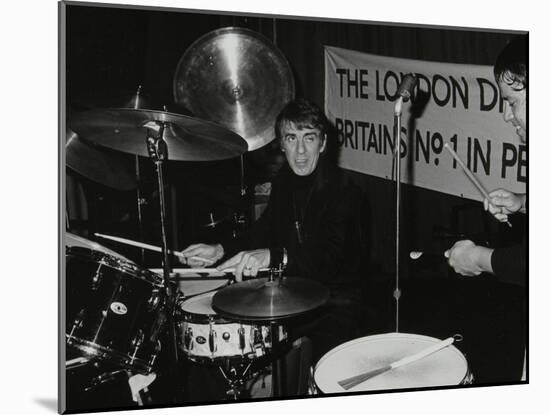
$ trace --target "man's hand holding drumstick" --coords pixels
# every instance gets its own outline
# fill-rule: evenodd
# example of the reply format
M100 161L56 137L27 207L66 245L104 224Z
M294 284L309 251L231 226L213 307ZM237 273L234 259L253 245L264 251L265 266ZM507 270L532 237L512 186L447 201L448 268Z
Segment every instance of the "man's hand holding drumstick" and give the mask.
M492 194L504 189L497 190L489 194L485 188L463 162L460 158L447 142L444 147L449 151L455 160L460 166L463 170L466 175L485 198L484 201L485 210L489 210L499 221L507 223L509 227L513 227L509 221L505 210L503 205L496 204L500 201L497 199L493 200ZM510 193L510 192L504 191Z
M486 272L493 273L491 258L493 253L493 249L476 245L471 241L467 240L458 241L449 249L445 252L445 256L448 260L449 265L458 273L465 276L474 276ZM517 195L503 189L499 189L489 193L462 161L448 143L443 146L448 150L467 176L485 198L484 201L484 207L500 221L505 222L511 227L512 226L508 220L508 214L513 213L520 210L525 202Z
M220 260L224 255L224 250L222 244L214 244L210 245L200 243L202 244L192 244L182 251L180 252L178 256L181 262L192 267L202 267L213 264Z
M484 204L485 210L490 212L495 218L501 222L508 222L508 215L518 212L526 213L526 194L516 194L505 189L498 189L489 193L490 198L484 198Z

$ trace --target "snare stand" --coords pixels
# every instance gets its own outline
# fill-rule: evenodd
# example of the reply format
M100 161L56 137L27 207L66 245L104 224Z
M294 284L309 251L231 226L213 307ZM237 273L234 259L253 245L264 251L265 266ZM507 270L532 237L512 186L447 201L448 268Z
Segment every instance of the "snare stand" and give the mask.
M245 391L246 375L252 364L252 361L248 362L240 361L236 364L230 359L226 359L223 366L218 367L222 375L227 382L230 389L225 393L229 396L231 396L233 400L238 400Z

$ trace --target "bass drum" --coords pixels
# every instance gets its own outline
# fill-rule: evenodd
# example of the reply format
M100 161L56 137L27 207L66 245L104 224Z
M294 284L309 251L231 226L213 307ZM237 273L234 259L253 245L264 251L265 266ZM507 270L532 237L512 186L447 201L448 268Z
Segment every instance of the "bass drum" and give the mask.
M142 268L128 260L78 246L66 247L66 341L68 345L74 346L90 358L107 359L111 362L140 373L150 373L161 347L159 339L166 318L164 314L165 297L161 277Z
M344 379L376 369L381 368L405 357L417 353L441 340L422 335L399 333L389 333L359 338L345 343L330 351L321 358L314 369L314 384L311 389L311 393L335 393L432 387L471 384L473 380L465 357L457 348L451 345L416 362L385 372L347 390L341 387L338 382Z

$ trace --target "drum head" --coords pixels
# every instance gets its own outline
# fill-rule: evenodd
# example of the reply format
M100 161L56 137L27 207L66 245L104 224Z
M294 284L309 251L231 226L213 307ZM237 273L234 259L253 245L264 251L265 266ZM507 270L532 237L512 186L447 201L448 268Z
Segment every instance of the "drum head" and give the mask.
M412 334L398 333L384 334L364 337L347 342L330 351L322 357L316 366L314 376L317 387L324 393L338 393L345 392L416 388L455 385L461 384L468 374L468 366L465 358L460 351L453 346L447 347L418 361L389 371L374 377L346 391L337 382L347 378L364 373L370 370L381 368L402 358L416 353L440 341L439 339Z
M170 275L176 282L178 290L183 294L184 298L190 297L216 290L228 285L231 281L233 279L229 277L224 273L214 274L210 274L206 276L198 274L179 273L176 267ZM150 270L160 275L163 275L163 270L158 268L154 268Z
M206 316L213 316L218 314L212 309L212 298L216 292L214 291L204 294L198 295L187 300L181 304L181 309L185 312L191 314Z
M78 278L89 275L90 270L96 267L106 266L115 270L119 271L125 276L144 280L153 285L161 287L163 282L162 277L155 273L141 267L132 261L120 256L113 256L104 252L90 249L80 246L73 245L69 246L65 247L66 253L67 275L70 279L72 275ZM69 264L78 264L71 267L72 271L69 271ZM87 271L80 269L83 265Z

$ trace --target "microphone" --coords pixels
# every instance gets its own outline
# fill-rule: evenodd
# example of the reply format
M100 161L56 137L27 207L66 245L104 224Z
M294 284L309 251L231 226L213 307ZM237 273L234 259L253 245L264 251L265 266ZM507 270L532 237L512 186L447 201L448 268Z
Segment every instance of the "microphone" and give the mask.
M406 102L411 98L412 92L415 87L417 83L417 79L415 75L410 73L405 75L402 80L398 87L397 95L402 97L404 102Z

